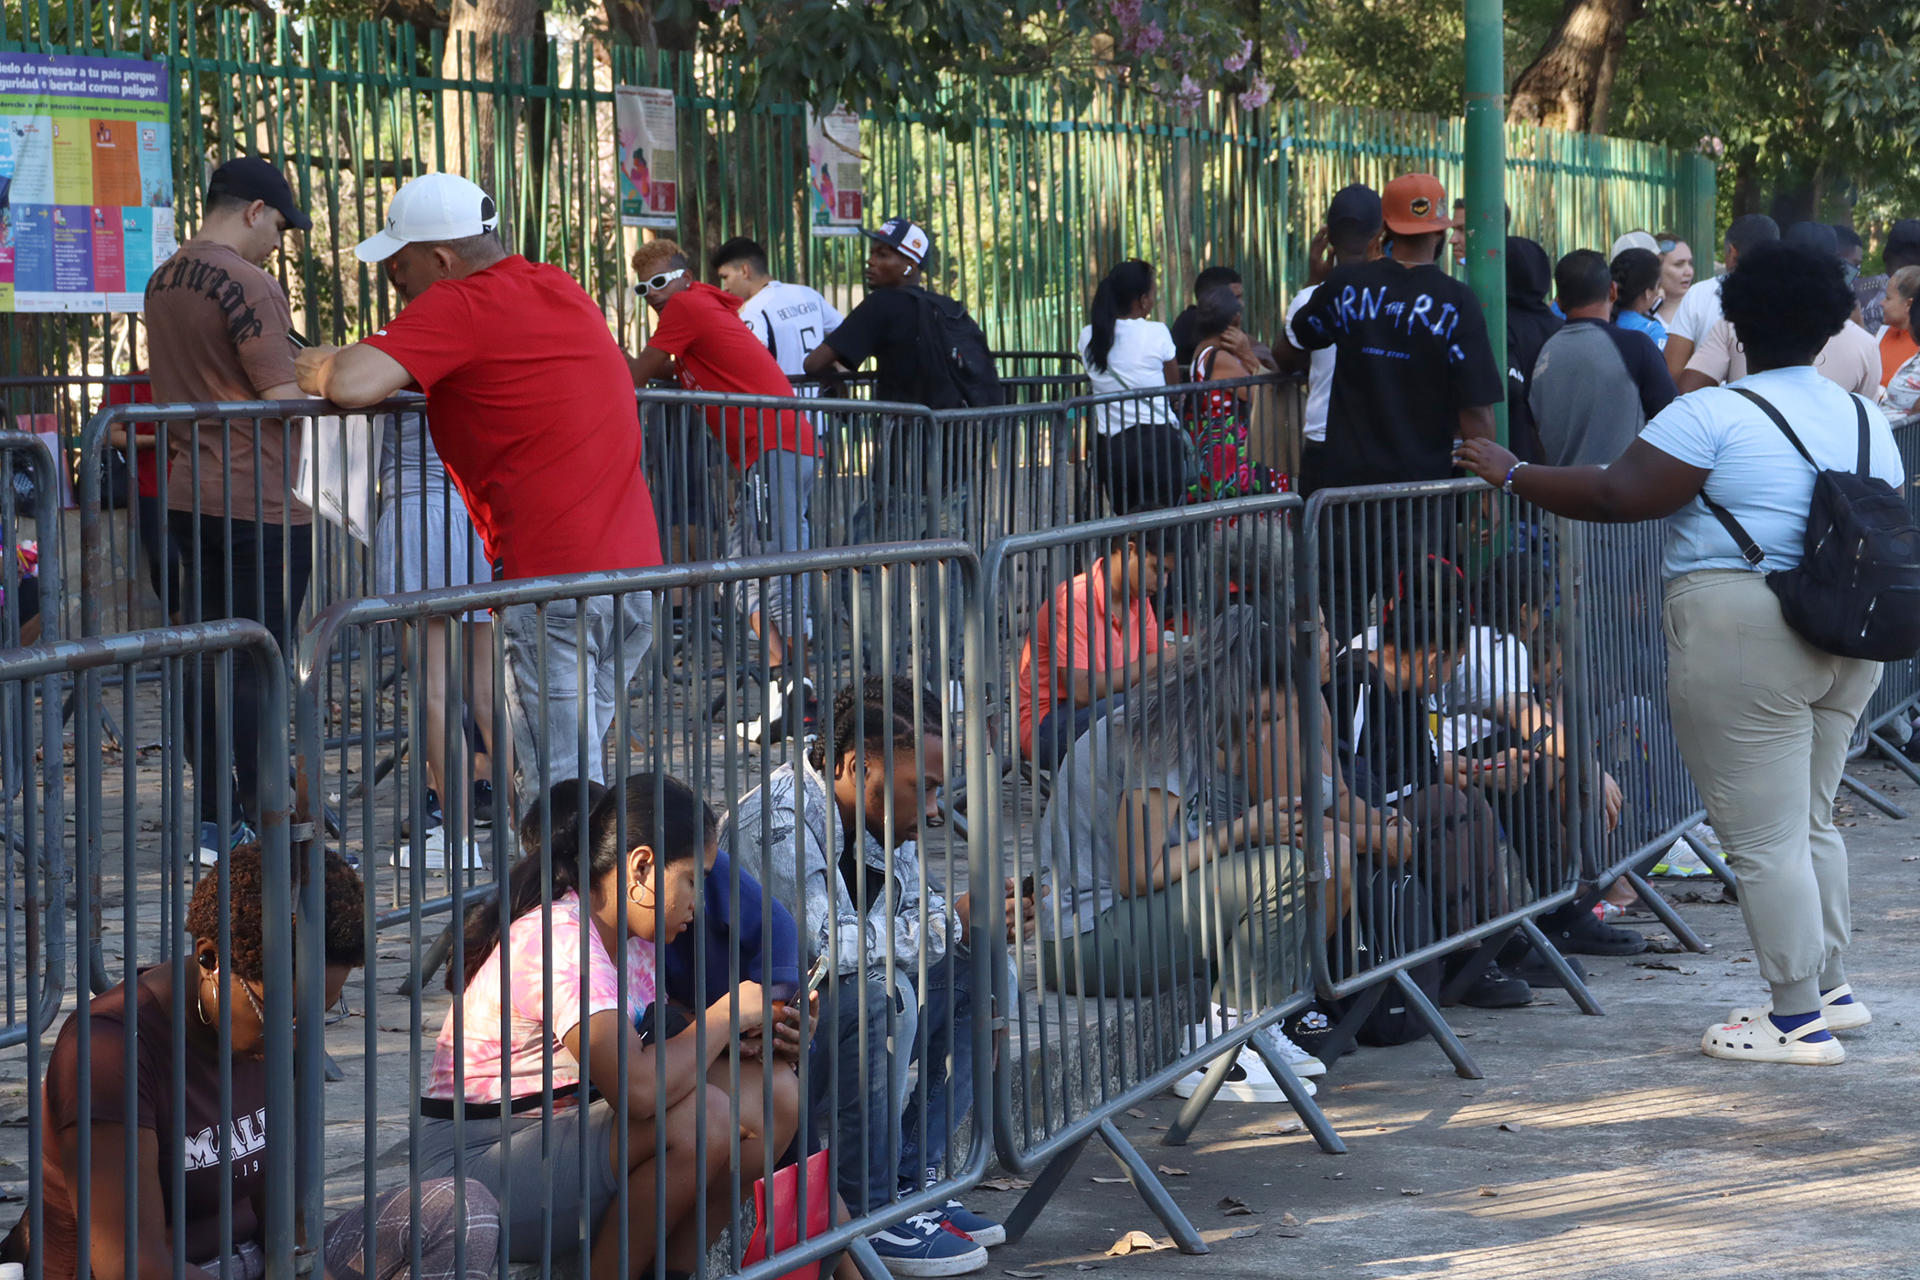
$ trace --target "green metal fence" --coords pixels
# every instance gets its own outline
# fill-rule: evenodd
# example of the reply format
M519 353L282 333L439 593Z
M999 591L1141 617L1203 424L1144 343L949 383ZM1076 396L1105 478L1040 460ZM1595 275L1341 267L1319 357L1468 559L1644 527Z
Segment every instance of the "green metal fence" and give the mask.
M671 86L679 104L681 241L702 254L735 233L767 243L776 274L804 280L846 303L858 295L864 240L809 235L803 110L795 104L735 110L728 71L705 60L554 38L488 53L419 40L410 26L267 20L256 12L126 0L8 3L0 49L160 57L171 67L180 226L189 231L210 168L234 152L263 152L284 166L315 218L315 230L279 262L301 328L316 340L350 338L390 314L394 300L381 277L352 259L351 244L378 226L387 197L411 174L458 167L494 190L518 245L580 278L627 340L638 341L626 263L639 233L620 229L613 191L613 85ZM958 140L912 116L866 122L868 204L875 219L900 211L927 225L938 248L930 283L966 300L999 349L1071 349L1095 280L1112 261L1136 254L1160 265L1163 314L1182 307L1193 271L1209 263L1235 263L1246 277L1251 326L1271 330L1327 198L1344 183L1425 168L1460 190L1460 121L1294 101L1247 113L1217 93L1189 112L1115 87L1069 102L1059 82L1026 79L1001 85L1006 110ZM1510 127L1508 188L1515 232L1541 239L1550 252L1606 243L1627 228L1674 229L1711 241L1712 169L1705 161L1642 142ZM7 317L0 373L125 372L134 351L135 320L93 316Z

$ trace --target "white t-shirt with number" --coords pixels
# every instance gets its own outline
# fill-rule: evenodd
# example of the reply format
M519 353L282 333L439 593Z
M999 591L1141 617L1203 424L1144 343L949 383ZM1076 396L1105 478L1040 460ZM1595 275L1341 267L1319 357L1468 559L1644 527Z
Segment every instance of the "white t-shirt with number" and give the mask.
M841 322L842 316L818 292L805 286L773 280L741 306L740 317L768 349L788 377L803 377L805 357Z

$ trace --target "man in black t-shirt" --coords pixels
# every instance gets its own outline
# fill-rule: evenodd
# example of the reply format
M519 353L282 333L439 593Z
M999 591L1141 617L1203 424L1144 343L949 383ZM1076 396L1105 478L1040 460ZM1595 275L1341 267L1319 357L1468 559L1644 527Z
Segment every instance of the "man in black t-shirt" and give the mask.
M1494 407L1506 390L1493 358L1483 315L1473 291L1435 264L1452 227L1441 183L1429 174L1412 174L1391 181L1382 196L1384 222L1392 240L1392 257L1338 267L1292 321L1290 330L1297 345L1309 351L1332 346L1338 351L1329 403L1323 484L1328 487L1448 478L1455 474L1450 451L1454 437L1494 437Z
M923 404L935 409L957 407L946 379L931 377L930 363L941 358L940 352L923 350L921 315L922 297L950 301L921 287L926 263L933 247L926 231L905 217L895 217L865 234L872 242L864 275L869 293L832 333L808 354L803 367L812 377L832 372L837 364L853 371L873 357L877 375L876 400Z

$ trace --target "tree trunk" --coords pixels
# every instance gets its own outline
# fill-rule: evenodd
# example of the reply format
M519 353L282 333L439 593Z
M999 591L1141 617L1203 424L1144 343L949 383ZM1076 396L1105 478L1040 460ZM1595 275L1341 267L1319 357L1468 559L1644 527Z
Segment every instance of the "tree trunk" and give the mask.
M1508 120L1569 130L1599 132L1605 128L1613 82L1628 25L1642 15L1644 0L1566 0L1562 15L1538 55L1516 80L1509 101Z
M529 64L528 47L536 48L543 33L540 0L452 0L441 76L466 83L496 81L525 85L538 68ZM516 100L506 90L487 88L445 89L441 95L441 121L445 139L445 170L465 175L492 195L503 215L500 235L512 245L504 214L513 208L512 193L502 185L513 177L511 158L503 166L499 156L516 154Z

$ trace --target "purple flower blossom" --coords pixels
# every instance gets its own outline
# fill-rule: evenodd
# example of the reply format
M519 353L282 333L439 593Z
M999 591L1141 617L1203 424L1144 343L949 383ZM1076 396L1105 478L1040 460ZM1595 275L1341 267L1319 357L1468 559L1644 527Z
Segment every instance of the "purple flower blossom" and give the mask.
M1142 54L1148 54L1161 47L1165 42L1165 32L1157 22L1149 22L1132 37L1132 45L1135 51Z
M1238 95L1238 103L1245 110L1257 110L1266 105L1271 98L1273 86L1263 77L1256 74L1247 90Z
M1229 55L1223 60L1223 68L1230 73L1237 73L1245 67L1251 58L1253 50L1253 42L1249 39L1245 39L1239 51Z
M1290 59L1297 60L1304 56L1306 49L1303 39L1295 32L1290 31L1285 38L1285 46Z

